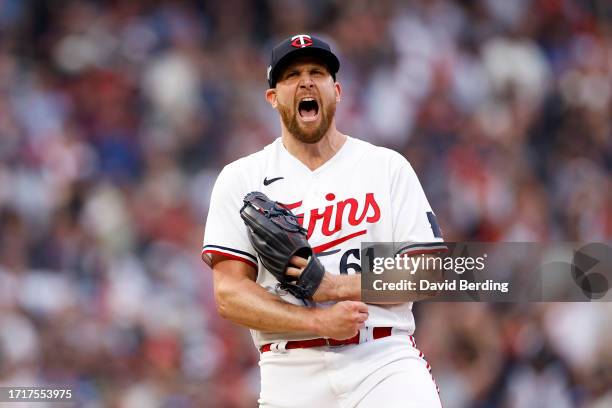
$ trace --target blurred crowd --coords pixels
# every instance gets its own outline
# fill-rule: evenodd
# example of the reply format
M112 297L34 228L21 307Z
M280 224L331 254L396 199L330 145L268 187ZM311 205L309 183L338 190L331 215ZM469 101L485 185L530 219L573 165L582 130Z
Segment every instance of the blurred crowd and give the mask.
M340 55L344 98L338 107L337 122L340 131L400 151L413 163L448 241L611 241L612 221L612 6L605 0L543 0L285 1L279 0L169 1L98 1L0 0L0 385L70 385L86 407L204 407L237 408L254 406L259 389L258 356L247 331L216 316L210 271L199 258L210 191L220 169L228 162L257 150L279 136L278 116L264 101L266 67L272 45L291 34L306 32L324 37ZM416 305L418 343L432 365L445 408L532 407L612 407L612 306L608 304L428 304Z

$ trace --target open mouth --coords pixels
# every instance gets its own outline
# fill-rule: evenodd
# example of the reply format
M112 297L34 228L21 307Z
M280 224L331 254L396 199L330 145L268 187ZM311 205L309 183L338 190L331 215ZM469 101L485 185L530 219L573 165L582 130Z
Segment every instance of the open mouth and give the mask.
M318 115L319 107L318 102L314 98L310 97L306 97L301 99L298 105L298 111L301 118L305 121L312 121L316 119Z

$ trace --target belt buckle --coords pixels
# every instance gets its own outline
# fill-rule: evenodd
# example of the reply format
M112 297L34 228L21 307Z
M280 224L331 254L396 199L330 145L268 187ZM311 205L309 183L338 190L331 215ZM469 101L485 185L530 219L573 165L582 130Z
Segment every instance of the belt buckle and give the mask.
M356 335L359 336L357 340L357 343L350 343L349 340L353 339L351 338L343 340L335 340L342 343L338 344L331 344L330 341L335 339L325 338L325 340L327 347L334 348L344 347L348 345L355 344L359 344L359 340L361 339L361 334L359 333Z
M325 338L326 346L330 348L337 348L346 346L346 344L331 344L329 338Z

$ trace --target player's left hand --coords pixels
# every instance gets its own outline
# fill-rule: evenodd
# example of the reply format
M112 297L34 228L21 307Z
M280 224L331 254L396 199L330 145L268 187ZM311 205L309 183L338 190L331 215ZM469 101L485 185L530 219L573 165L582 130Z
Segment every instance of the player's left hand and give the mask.
M306 266L308 262L308 260L302 257L298 256L293 256L290 260L290 266L286 269L286 274L297 279L301 274Z
M322 302L330 300L334 298L333 294L336 288L335 276L326 271L317 290L313 296L313 302ZM296 279L300 276L304 269L308 264L308 260L298 256L293 256L290 260L290 265L286 270L286 274Z

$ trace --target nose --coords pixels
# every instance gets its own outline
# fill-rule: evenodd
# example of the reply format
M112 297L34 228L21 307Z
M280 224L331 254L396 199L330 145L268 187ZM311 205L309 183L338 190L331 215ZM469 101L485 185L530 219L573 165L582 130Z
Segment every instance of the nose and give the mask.
M305 89L309 89L314 87L314 82L312 78L308 72L305 72L301 74L300 78L299 87Z

